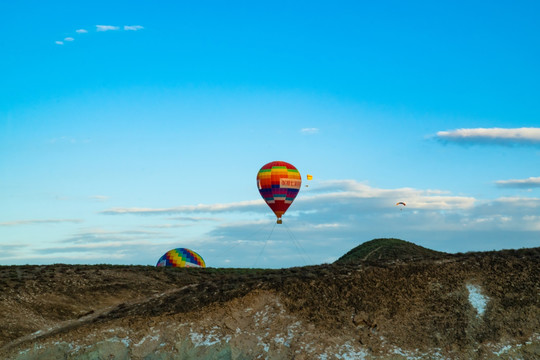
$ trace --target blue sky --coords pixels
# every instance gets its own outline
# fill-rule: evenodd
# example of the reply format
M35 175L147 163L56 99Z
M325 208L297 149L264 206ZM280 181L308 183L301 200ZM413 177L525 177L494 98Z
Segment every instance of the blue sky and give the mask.
M99 263L154 264L167 249L186 246L200 253L210 267L283 267L330 262L362 242L379 237L397 237L440 251L459 252L540 246L540 116L539 93L540 25L535 16L540 12L538 2L424 2L420 1L280 2L224 2L20 1L0 4L0 237L0 264ZM278 159L294 164L302 175L313 174L314 180L302 190L284 218L285 224L274 226L274 215L259 196L254 178L262 165ZM394 205L398 200L408 203L402 212Z

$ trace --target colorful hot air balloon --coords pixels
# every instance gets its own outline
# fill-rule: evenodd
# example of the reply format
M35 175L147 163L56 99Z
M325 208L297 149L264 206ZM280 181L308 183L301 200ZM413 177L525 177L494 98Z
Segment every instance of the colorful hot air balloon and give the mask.
M159 267L163 266L178 267L206 267L205 263L201 256L195 252L189 249L185 248L177 248L168 251L159 259L156 266Z
M297 195L300 189L302 181L301 176L297 169L292 165L286 162L280 161L274 161L263 166L257 174L257 183L260 194L276 216L278 225L282 223L281 217L287 210Z

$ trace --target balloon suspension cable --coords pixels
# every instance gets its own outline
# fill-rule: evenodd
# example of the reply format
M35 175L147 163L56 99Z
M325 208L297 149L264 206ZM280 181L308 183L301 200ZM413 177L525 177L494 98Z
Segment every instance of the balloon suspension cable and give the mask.
M313 262L309 256L305 251L296 237L286 224L285 223L285 227L289 235L300 254L303 260L305 265L307 265L310 263L313 264ZM309 263L306 260L306 256L309 262Z
M266 240L261 251L258 256L253 266L254 267L256 266L259 260L262 255L267 244L271 237L277 223L274 223L274 224L269 235Z
M238 246L244 243L243 242L242 240L237 240L234 244L230 245L221 253L220 258L225 258L230 252ZM266 224L260 224L260 226L254 231L244 237L245 239L249 240L262 230L264 229Z

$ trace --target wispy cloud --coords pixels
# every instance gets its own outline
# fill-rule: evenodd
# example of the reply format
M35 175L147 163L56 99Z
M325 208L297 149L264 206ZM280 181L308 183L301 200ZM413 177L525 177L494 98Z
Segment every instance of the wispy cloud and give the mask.
M447 131L439 131L436 135L439 140L451 142L462 143L493 144L504 144L508 145L517 144L536 144L540 145L540 128L524 127L522 128L465 128Z
M181 228L194 226L203 222L218 222L222 220L222 219L214 217L198 217L181 216L177 217L172 217L167 220L173 220L178 221L178 223L170 223L151 225L145 225L144 228L164 229L168 229Z
M514 188L521 188L525 189L536 188L540 187L540 177L530 177L526 179L523 179L500 180L495 182L499 187Z
M66 136L63 136L55 138L49 140L49 143L53 144L62 143L68 143L73 144L77 142L78 141L74 138Z
M431 198L427 190L407 189L373 189L351 181L332 183L332 193L301 197L296 200L285 216L283 225L275 226L269 214L267 223L222 223L210 230L209 235L230 248L239 249L232 254L236 262L251 265L261 252L261 248L271 234L272 242L268 242L264 251L267 265L286 262L282 257L285 250L297 259L290 263L301 263L302 251L314 260L305 263L317 263L321 261L332 261L360 243L378 237L394 237L412 241L420 245L443 251L473 251L538 246L538 232L540 228L540 216L536 215L540 209L540 198L515 197L485 200L448 195L446 199ZM395 194L400 194L409 205L401 212L394 206ZM216 255L215 260L226 266L224 255ZM294 243L303 244L304 250L299 250ZM239 258L237 252L249 254ZM341 196L337 190L341 187Z
M190 224L161 224L159 225L148 225L144 226L145 228L156 229L168 229L181 228L193 226Z
M8 255L15 254L23 248L26 250L29 246L22 244L0 244L0 253L4 256Z
M133 215L155 215L174 214L197 213L215 213L226 212L245 211L249 211L256 208L264 203L262 199L258 200L254 200L223 204L212 204L208 205L204 204L194 205L186 205L168 208L114 208L102 211L99 213L110 215L135 214Z
M129 31L136 31L144 29L144 27L140 25L130 25L132 26L125 25L124 28L124 30Z
M189 217L184 216L180 217L175 217L170 219L174 220L190 222L194 222L213 221L217 221L217 219L212 217Z
M323 201L331 204L332 202L344 204L357 202L368 203L370 207L374 206L377 208L388 208L389 205L393 205L398 201L406 201L408 208L421 209L443 210L462 209L467 209L473 207L476 200L472 197L451 195L444 191L431 189L423 190L411 188L384 189L373 187L365 183L358 182L354 180L335 180L321 182L317 188L309 191L315 195L308 195L300 199L299 203L317 203Z
M92 195L94 196L90 196L90 198L97 201L101 201L101 202L105 201L109 199L109 196L101 195Z
M62 145L69 144L87 144L91 142L91 140L89 139L78 139L73 137L67 136L61 136L56 138L52 138L48 140L48 143L53 144L59 145L62 144Z
M389 224L394 223L405 229L412 229L426 231L462 231L468 229L487 229L486 224L490 224L490 229L500 228L519 230L530 229L540 225L523 223L523 217L530 215L531 209L540 209L540 199L518 197L483 200L468 196L454 195L441 190L407 188L385 189L375 187L352 180L322 181L318 187L298 196L286 215L288 218L301 216L303 220L321 226L309 228L321 231L348 231L352 228L388 229ZM103 215L164 215L206 213L248 213L272 216L270 211L262 199L223 204L187 205L169 208L117 208L101 211ZM407 208L401 212L394 206L397 200L407 202ZM218 224L217 229L230 227ZM241 226L236 227L249 229L250 225ZM407 221L403 222L403 216L407 216Z
M111 31L115 31L120 29L120 27L119 26L107 25L96 25L96 30L100 32Z
M258 261L257 266L290 266L331 261L360 243L378 237L397 237L441 251L469 251L538 246L538 232L540 228L540 197L503 197L496 199L480 199L435 189L395 188L384 189L353 180L335 180L322 182L306 191L302 191L286 214L282 225L276 225L274 216L262 199L220 204L184 205L167 208L113 208L100 213L107 215L143 216L158 215L153 219L145 219L144 224L136 220L134 228L121 231L106 229L87 229L52 244L45 244L17 253L9 248L6 254L0 252L0 261L25 263L34 262L105 262L154 264L165 251L175 247L188 247L200 253L210 266L253 266ZM5 226L70 220L56 219L52 220L22 220L1 224ZM397 200L406 202L408 206L401 211L395 205ZM172 215L161 225L159 216ZM218 216L228 221L213 222Z
M319 133L319 129L317 128L303 128L299 131L303 134L307 134L312 135L310 134L315 134Z
M512 197L502 197L493 202L498 206L504 206L507 208L512 207L510 208L515 208L526 209L527 213L532 208L540 208L540 198L528 197L521 197L516 196Z
M97 32L120 31L118 30L131 31L138 31L144 29L144 27L140 25L126 25L122 26L110 25L95 25L95 29ZM71 42L75 41L76 37L71 36L67 36L62 40L58 40L54 43L58 45L63 45L67 42ZM74 31L78 35L83 34L87 34L89 31L83 28L81 28Z
M136 220L136 227L121 231L106 229L87 229L54 243L17 253L9 248L6 254L0 252L0 261L9 262L103 262L153 264L166 251L175 247L187 247L199 252L211 266L252 266L258 261L257 266L294 266L306 263L318 263L336 258L360 243L378 237L398 237L436 250L449 251L469 251L538 246L538 232L540 228L540 197L503 197L496 199L480 199L435 189L396 188L384 189L353 180L335 180L325 182L301 192L285 216L283 225L276 225L274 216L262 199L220 204L184 205L167 208L117 208L101 211L107 215L143 216L154 215L172 215L162 224L154 221L142 224ZM47 222L80 221L75 219L54 219L50 220L20 220L0 224L5 226ZM401 211L395 205L397 200L406 202L408 206ZM211 223L219 217L228 220ZM304 254L313 260L301 260Z
M12 251L8 253L0 252L0 261L16 261L24 263L37 262L90 263L114 263L137 264L145 263L154 264L164 252L179 245L175 237L162 232L134 230L116 231L109 231L101 229L97 229L79 233L69 238L41 247L35 247L28 249L23 253ZM183 241L182 245L193 244L188 241ZM0 251L3 247L0 243Z
M142 240L153 240L157 238L165 238L170 236L161 232L136 230L114 231L107 231L105 230L97 229L91 231L83 232L62 241L62 243L89 244L108 242L120 243Z
M82 244L70 246L52 247L48 247L34 250L37 254L59 254L66 253L81 254L91 255L91 258L103 258L104 256L111 257L122 258L126 247L124 244L114 243L110 244L104 244L96 245Z
M367 204L372 208L387 208L395 203L397 198L401 201L406 201L408 208L441 210L466 209L473 207L475 202L475 198L463 196L441 195L440 191L426 190L419 190L410 188L388 189L377 188L351 180L323 181L319 188L312 191L313 195L300 196L295 201L295 208L307 208L316 203L316 207L322 206L323 209L331 204L354 204L358 203ZM166 208L113 208L99 212L108 215L166 215L200 213L254 212L258 213L267 211L266 205L262 199L229 203L188 205Z
M84 221L81 219L33 219L31 220L20 220L4 222L0 222L0 226L16 226L23 225L42 224L46 224L69 223L81 223Z

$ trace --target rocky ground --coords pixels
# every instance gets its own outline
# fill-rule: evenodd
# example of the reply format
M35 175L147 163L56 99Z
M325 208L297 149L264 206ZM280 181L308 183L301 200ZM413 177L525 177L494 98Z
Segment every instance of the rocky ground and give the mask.
M248 269L186 269L100 265L0 266L0 358L21 360L40 359L422 359L496 359L540 359L540 248L493 252L438 255L434 258L357 260L348 263L276 270Z

